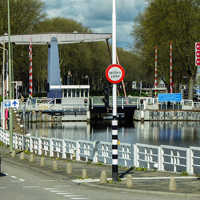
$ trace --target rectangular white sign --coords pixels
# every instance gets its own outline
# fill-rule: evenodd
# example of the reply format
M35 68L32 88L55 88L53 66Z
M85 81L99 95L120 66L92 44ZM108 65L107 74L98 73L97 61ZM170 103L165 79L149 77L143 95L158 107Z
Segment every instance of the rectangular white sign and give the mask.
M19 100L18 99L14 100L16 99L12 100L4 100L3 104L5 108L17 108L18 110L19 104Z

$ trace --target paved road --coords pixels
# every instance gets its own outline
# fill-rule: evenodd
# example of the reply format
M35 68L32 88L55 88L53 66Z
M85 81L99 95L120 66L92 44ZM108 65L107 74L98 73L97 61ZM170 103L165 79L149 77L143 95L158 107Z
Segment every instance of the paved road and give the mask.
M61 178L55 174L51 174L47 175L41 171L41 173L28 168L28 166L20 164L19 165L7 159L3 161L3 170L8 175L0 178L0 200L61 200L65 199L78 200L138 200L179 200L177 199L186 200L196 200L200 198L194 196L193 198L185 196L184 197L167 195L140 193L135 193L137 192L121 189L106 188L93 187L86 185L79 185L74 183L66 177Z

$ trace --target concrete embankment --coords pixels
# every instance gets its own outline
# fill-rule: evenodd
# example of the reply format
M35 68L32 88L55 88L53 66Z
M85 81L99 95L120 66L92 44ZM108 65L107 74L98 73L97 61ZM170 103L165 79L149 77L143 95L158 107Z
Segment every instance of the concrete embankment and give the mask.
M186 110L136 110L134 114L134 120L143 121L200 121L200 112L198 111L190 110L184 111Z

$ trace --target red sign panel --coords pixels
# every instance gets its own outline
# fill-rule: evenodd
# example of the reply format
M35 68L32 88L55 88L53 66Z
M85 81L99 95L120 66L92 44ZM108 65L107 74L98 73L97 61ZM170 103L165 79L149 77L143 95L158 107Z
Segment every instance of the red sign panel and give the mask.
M107 80L112 83L115 84L119 83L123 80L125 75L125 71L124 69L121 65L115 64L111 64L113 65L108 66L105 73L106 75Z

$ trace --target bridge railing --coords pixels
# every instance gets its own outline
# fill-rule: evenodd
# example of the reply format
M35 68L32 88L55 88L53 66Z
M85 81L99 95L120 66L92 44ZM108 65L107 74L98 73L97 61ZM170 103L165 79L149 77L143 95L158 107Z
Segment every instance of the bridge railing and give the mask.
M200 147L191 147L187 148L163 145L157 146L153 145L141 144L138 143L133 145L126 143L120 143L118 147L118 162L120 166L129 167L133 166L136 167L151 169L156 169L160 171L181 172L186 172L189 174L200 174ZM43 155L51 157L59 157L65 159L68 157L71 159L75 159L78 161L82 160L87 161L91 161L95 163L100 162L111 165L112 163L112 143L108 142L96 141L74 140L64 139L50 138L40 137L26 136L14 133L13 136L13 148L17 150L27 150L38 155ZM0 129L0 141L7 145L10 143L9 138L9 133Z
M67 100L68 99L55 99L44 98L40 99L29 99L25 102L21 102L19 106L19 110L25 111L40 110L63 110L80 111L85 111L89 110L89 101L84 101L87 99L85 98L71 98Z
M139 98L137 97L117 97L117 105L122 107L123 108L124 106L131 105L135 105L133 106L137 105L135 106L139 105L140 101L139 103ZM95 105L98 106L103 106L104 104L104 100L103 102L104 97L102 96L98 97L100 96L96 97L98 96L93 96L95 97L91 97L91 109L92 107L92 110ZM109 106L112 107L112 98L110 95L109 100Z

